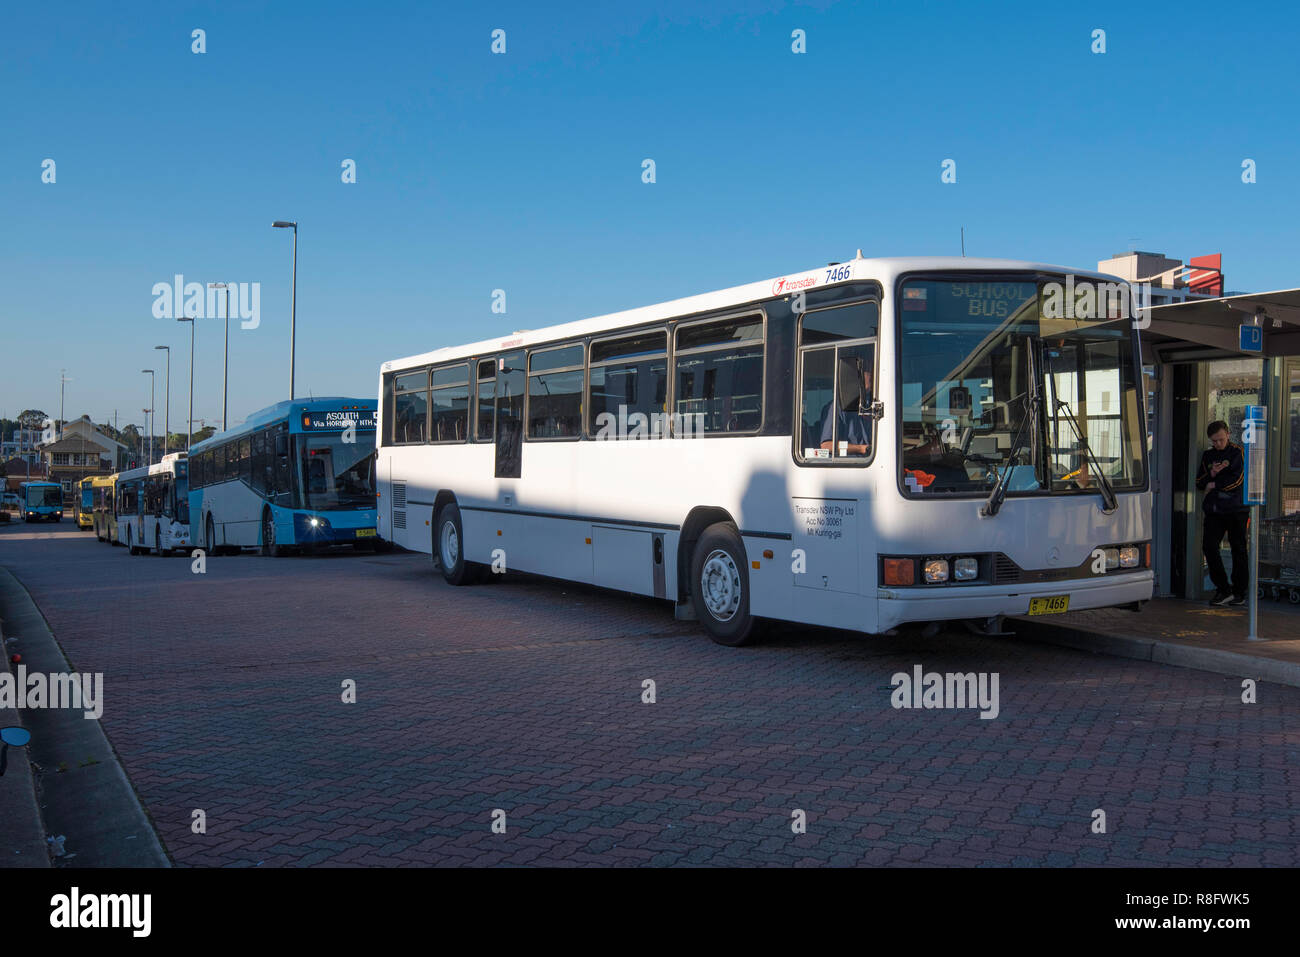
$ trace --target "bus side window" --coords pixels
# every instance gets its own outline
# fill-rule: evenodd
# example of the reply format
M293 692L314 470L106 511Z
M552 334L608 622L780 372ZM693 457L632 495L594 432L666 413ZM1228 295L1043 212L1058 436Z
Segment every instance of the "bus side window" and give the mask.
M495 362L491 359L479 361L477 368L477 378L476 441L489 442L494 439L495 417Z
M496 386L496 434L495 477L521 477L522 438L526 377L524 353L517 352L499 357Z

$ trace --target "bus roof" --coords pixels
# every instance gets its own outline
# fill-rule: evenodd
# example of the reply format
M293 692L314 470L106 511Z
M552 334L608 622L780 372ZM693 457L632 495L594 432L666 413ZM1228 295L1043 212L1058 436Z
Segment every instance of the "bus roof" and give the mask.
M332 397L316 397L307 399L284 400L250 414L241 425L216 434L191 446L189 450L190 456L222 442L248 434L283 420L293 421L300 412L352 409L367 411L377 411L377 398Z
M1075 276L1120 283L1120 278L1090 270L1011 259L956 257L897 257L863 258L859 257L835 265L848 268L848 275L831 282L826 281L837 267L825 266L732 287L595 317L532 330L522 330L505 337L438 349L382 363L382 372L498 352L676 318L736 307L793 294L798 291L817 289L854 282L879 281L888 288L899 275L914 271L955 272L1037 272Z
M19 483L19 487L23 489L30 487L52 487L61 488L59 483L41 480L34 480Z

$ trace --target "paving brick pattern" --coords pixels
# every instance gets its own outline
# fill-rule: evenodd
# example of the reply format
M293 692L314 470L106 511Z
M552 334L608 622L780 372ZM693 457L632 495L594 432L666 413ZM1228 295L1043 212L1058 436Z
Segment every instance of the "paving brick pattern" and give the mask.
M1293 604L1286 598L1279 602L1266 598L1258 602L1256 634L1258 640L1249 641L1248 610L1243 607L1213 607L1206 601L1158 599L1145 604L1139 613L1117 608L1098 609L1062 614L1041 621L1092 631L1232 652L1291 663L1300 663L1300 604Z
M658 865L1293 866L1300 860L1300 689L1261 684L1259 704L1240 703L1240 679L958 632L884 639L782 625L755 648L723 649L654 601L524 576L455 590L433 576L425 556L342 554L310 558L212 557L205 575L192 575L189 560L130 556L74 532L33 539L0 533L0 560L29 588L75 667L106 673L104 727L176 864L183 866ZM894 710L889 676L919 663L928 671L999 673L1001 714L987 721L974 710ZM1092 811L1106 811L1107 834L1091 834ZM207 834L191 833L192 810L206 811ZM807 834L791 832L793 810L807 812ZM344 680L356 681L357 704L340 701ZM656 704L641 703L645 678L656 681ZM505 811L506 834L491 832L493 809Z

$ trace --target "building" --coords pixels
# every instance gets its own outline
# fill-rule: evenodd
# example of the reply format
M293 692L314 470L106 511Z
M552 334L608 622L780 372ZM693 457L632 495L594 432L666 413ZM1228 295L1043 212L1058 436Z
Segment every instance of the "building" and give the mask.
M1147 406L1149 467L1153 497L1153 563L1157 575L1156 594L1195 599L1212 592L1201 553L1201 497L1193 484L1201 453L1208 445L1205 426L1218 419L1228 423L1235 442L1241 442L1241 428L1247 405L1268 408L1266 502L1260 517L1267 520L1300 514L1300 288L1256 293L1227 293L1219 255L1195 257L1186 264L1159 254L1129 251L1098 263L1098 270L1132 282L1151 283L1150 322L1141 330L1143 383ZM1258 352L1242 348L1251 339Z
M87 415L67 423L57 439L39 447L51 480L62 485L65 502L74 500L78 483L87 476L111 474L119 470L118 462L131 451L95 427Z

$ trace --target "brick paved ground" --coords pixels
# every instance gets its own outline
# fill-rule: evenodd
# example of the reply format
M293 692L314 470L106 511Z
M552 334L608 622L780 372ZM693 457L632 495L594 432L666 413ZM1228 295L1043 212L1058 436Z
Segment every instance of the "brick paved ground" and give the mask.
M29 588L76 668L106 672L104 727L176 864L208 866L500 864L1069 865L1300 865L1300 689L1263 685L1258 705L1241 705L1239 679L959 633L882 639L783 626L755 649L722 649L653 601L530 578L454 590L433 577L423 555L342 555L313 558L212 557L205 576L192 575L188 560L130 556L67 530L42 538L0 529L0 560ZM1001 715L986 722L973 711L893 710L889 676L919 663L928 670L999 672ZM791 834L791 810L807 811L808 834ZM1108 834L1089 833L1094 808L1107 812ZM191 811L206 810L208 834L191 834ZM357 682L357 704L339 701L344 679ZM640 703L645 678L657 682L657 704ZM506 835L491 833L491 813L506 812Z
M1052 616L1050 623L1096 631L1234 652L1300 664L1300 605L1292 605L1287 598L1278 603L1270 598L1258 602L1257 637L1267 640L1248 642L1248 611L1244 608L1222 608L1209 606L1207 602L1170 599L1159 599L1149 602L1138 614L1122 609L1097 609Z

